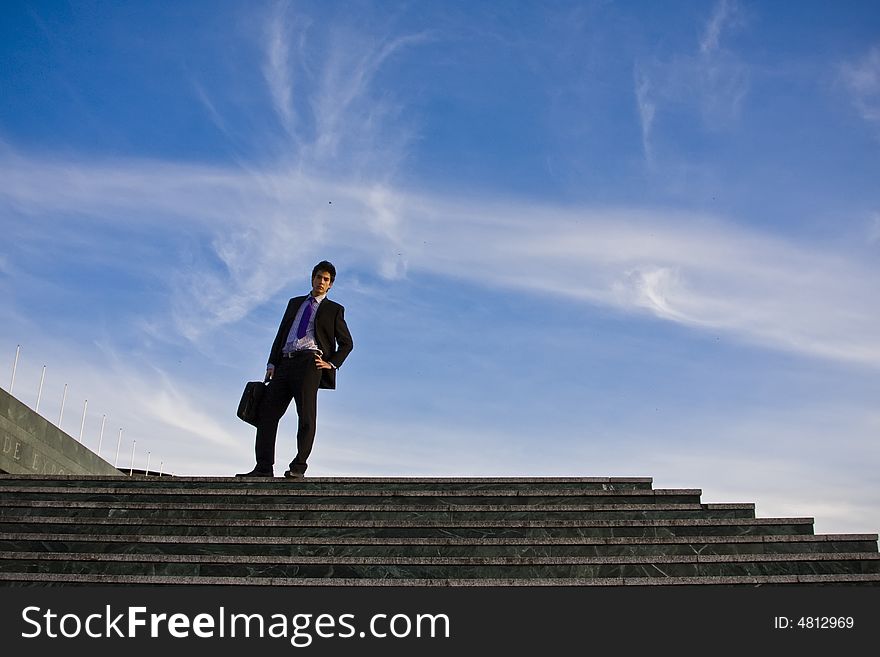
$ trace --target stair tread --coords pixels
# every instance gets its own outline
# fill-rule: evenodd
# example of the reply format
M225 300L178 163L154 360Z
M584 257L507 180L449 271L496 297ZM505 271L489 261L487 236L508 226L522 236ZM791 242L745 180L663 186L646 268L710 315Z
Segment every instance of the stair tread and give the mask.
M175 544L185 543L202 544L325 545L438 545L442 546L495 545L651 545L746 543L807 543L846 542L877 542L878 534L763 535L660 537L588 537L483 538L477 537L472 538L340 537L277 537L194 535L132 535L21 533L0 533L0 541L30 540L47 541L101 542Z
M707 504L693 503L671 504L661 503L631 504L545 504L541 505L477 504L436 504L432 505L396 504L260 504L259 511L475 511L506 511L512 509L519 511L531 509L542 512L556 511L635 510L754 510L754 503ZM118 501L84 500L21 500L5 499L0 501L0 507L25 508L88 508L177 510L246 511L254 510L253 504L220 504L193 502L145 502L127 501L123 504Z
M503 578L435 579L413 578L313 578L185 576L24 573L0 573L0 581L68 583L75 584L168 585L215 585L280 586L399 587L493 587L528 586L576 587L591 586L670 586L685 585L733 586L845 584L880 584L880 574L781 575L709 576L679 577L562 578L541 578L523 579Z
M493 527L497 528L518 527L551 528L578 527L632 527L639 526L654 527L677 526L768 526L789 524L814 525L814 519L807 517L772 518L699 518L576 520L501 520L341 520L326 521L318 520L250 519L162 518L103 517L13 516L0 516L0 525L15 523L46 524L68 524L184 526L287 527L353 527L384 528L405 527L410 528L427 527L432 528L453 527L460 528L471 527L478 528Z
M33 486L0 486L0 493L47 493L107 495L155 495L160 496L185 495L261 497L270 496L315 497L488 497L586 497L617 496L624 497L702 495L702 489L584 489L562 488L501 489L477 489L445 490L441 489L355 490L350 489L294 488L282 485L272 488L211 488L201 487L197 488L161 486L151 487L137 487Z
M365 483L372 484L401 483L488 483L620 483L652 483L654 478L637 476L629 477L539 477L310 477L304 481L308 483ZM0 481L7 480L87 481L110 481L114 480L127 482L166 481L158 477L139 475L50 475L28 474L0 474ZM249 484L255 481L290 485L295 482L286 482L280 478L202 477L181 477L176 476L167 478L177 483L208 483L217 482L240 483L245 482Z
M441 565L558 565L692 563L786 562L809 561L880 561L880 554L860 552L844 553L804 553L709 555L653 555L649 556L633 555L595 557L591 556L565 557L466 557L400 556L372 557L257 555L156 554L108 553L64 553L21 551L0 552L0 560L71 561L92 561L180 563L245 563L364 565L376 564L401 565L428 564Z

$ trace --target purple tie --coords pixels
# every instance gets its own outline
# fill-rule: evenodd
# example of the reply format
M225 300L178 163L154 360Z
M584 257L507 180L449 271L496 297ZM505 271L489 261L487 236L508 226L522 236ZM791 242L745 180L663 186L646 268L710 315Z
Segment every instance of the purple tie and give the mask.
M296 335L298 339L300 339L306 336L308 326L313 310L314 299L310 296L306 302L307 304L303 312L298 326Z

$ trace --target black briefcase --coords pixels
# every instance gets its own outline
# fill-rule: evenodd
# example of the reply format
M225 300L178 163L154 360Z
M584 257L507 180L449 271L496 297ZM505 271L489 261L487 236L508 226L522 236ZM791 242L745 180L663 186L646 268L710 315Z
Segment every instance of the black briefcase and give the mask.
M237 416L244 421L255 426L258 424L259 414L259 406L266 389L266 384L261 381L251 381L246 384L237 411Z

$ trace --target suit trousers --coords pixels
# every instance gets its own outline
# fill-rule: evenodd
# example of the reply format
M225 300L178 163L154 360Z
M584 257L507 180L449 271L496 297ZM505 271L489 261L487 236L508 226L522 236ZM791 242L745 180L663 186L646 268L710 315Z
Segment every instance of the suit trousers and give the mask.
M268 385L261 403L259 423L257 427L255 450L257 469L263 471L272 471L275 459L275 448L278 425L281 418L288 408L291 400L295 401L298 418L297 435L297 453L289 468L293 473L304 473L307 467L307 459L311 453L316 431L317 409L317 394L321 378L321 370L316 367L314 351L296 352L292 358L285 357L276 365L274 374Z

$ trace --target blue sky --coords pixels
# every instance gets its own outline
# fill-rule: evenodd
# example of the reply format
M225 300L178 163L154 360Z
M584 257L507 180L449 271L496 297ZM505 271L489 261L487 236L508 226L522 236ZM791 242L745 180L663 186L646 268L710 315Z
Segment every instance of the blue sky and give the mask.
M287 298L308 291L311 266L326 257L339 271L331 296L344 305L356 348L340 372L338 391L320 393L318 435L308 474L319 476L652 476L656 487L702 488L705 502L755 502L760 516L815 516L817 532L880 531L880 74L880 8L874 2L718 2L6 2L0 9L0 291L3 297L0 349L10 366L21 344L14 393L33 407L43 364L47 370L40 411L56 422L65 383L70 386L61 427L78 436L86 398L84 443L96 450L102 417L108 416L101 454L112 461L121 427L123 467L136 440L135 463L184 475L227 475L252 466L253 433L234 413L244 381L260 377ZM284 465L294 450L293 415L282 421L276 460Z

